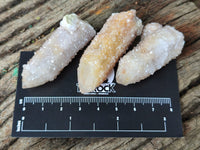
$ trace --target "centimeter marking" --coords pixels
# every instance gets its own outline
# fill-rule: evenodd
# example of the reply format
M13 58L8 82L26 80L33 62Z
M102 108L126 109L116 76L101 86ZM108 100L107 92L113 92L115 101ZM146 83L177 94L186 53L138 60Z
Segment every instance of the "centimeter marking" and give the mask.
M169 104L171 108L171 98L155 97L24 97L23 106L25 106L25 103L62 103L80 103L112 103L134 103L151 104L155 103L164 104ZM19 104L22 104L22 99L20 99Z

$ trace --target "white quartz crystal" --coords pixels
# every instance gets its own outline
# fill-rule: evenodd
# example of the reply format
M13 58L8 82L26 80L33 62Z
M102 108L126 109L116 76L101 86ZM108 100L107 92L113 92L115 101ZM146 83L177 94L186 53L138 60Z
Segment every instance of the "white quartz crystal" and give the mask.
M59 27L54 31L50 37L34 55L28 62L27 64L23 65L22 80L22 87L25 88L30 88L38 86L50 81L54 80L63 68L69 64L69 63L79 50L83 48L94 36L96 33L92 26L78 18L78 16L74 14L70 14L72 15L66 15L61 22Z
M156 23L151 23L147 25L146 25L144 29L141 42L131 51L129 52L124 56L120 59L116 76L117 83L119 83L124 85L133 84L142 80L146 78L151 75L153 75L156 70L158 70L164 66L168 63L173 59L177 57L181 52L183 48L185 42L184 41L184 35L173 27L167 25L163 27L160 24Z

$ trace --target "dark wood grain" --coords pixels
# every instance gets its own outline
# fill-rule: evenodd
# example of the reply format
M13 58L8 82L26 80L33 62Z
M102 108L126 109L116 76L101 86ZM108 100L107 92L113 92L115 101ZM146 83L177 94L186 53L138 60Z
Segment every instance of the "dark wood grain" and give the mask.
M143 0L93 0L61 0L57 1L53 0L27 0L23 1L5 0L1 0L0 3L0 149L87 149L145 149L149 150L154 149L186 149L191 150L200 149L200 66L200 12L198 0L193 1L187 0L155 0L151 1ZM164 25L168 24L173 26L177 29L184 33L186 42L183 52L177 59L177 64L179 83L179 90L181 97L181 112L183 120L184 138L79 138L59 139L53 138L49 139L35 138L15 138L11 137L11 131L16 85L17 78L13 73L17 66L18 68L19 55L21 51L37 51L42 44L50 35L52 30L57 28L61 19L65 14L75 12L83 19L88 21L98 32L112 12L118 12L123 11L135 8L139 17L143 20L144 24L151 22L158 22Z

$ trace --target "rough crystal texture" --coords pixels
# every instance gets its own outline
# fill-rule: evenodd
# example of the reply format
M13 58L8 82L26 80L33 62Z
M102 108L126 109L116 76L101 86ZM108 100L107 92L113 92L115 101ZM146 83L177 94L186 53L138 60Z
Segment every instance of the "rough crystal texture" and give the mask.
M146 78L151 75L153 75L155 71L161 68L165 65L170 61L178 56L181 52L185 42L184 41L184 35L173 27L166 25L168 26L162 27L160 24L156 23L151 23L147 25L146 25L144 29L141 42L131 51L124 56L120 59L118 68L116 76L117 83L121 84L126 85L138 82Z
M61 25L53 32L51 36L34 55L29 61L27 64L23 65L22 80L22 87L25 88L29 88L38 86L50 81L54 80L63 68L68 65L68 64L80 49L81 49L93 38L96 33L92 26L88 24L88 23L81 20L74 14L70 15L66 15L61 22ZM68 18L68 22L63 20L67 20L65 19Z
M130 10L130 11L112 14L110 18L106 22L101 30L96 36L88 47L85 51L81 58L80 63L78 69L78 79L80 91L83 93L91 92L92 91L103 82L120 57L126 50L130 44L135 38L138 35L140 35L143 27L142 22L139 18L136 17L136 10Z

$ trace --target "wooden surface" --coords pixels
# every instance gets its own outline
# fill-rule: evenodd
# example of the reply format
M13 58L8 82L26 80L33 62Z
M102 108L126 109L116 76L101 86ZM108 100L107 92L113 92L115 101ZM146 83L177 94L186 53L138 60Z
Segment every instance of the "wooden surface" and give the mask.
M151 0L100 0L51 0L0 0L0 149L87 149L149 149L187 149L191 150L200 149L200 62L200 2L197 0ZM53 30L57 28L61 19L65 14L73 12L77 13L82 19L86 20L95 27L96 30L99 31L107 18L111 15L112 12L117 12L130 9L133 8L137 10L137 16L141 18L144 24L155 21L163 24L168 24L174 26L180 31L184 33L186 42L183 52L177 59L177 64L179 83L180 98L181 103L184 137L182 138L75 138L65 139L53 138L49 139L39 138L15 138L11 137L11 131L15 96L18 64L20 51L29 51L38 49Z

